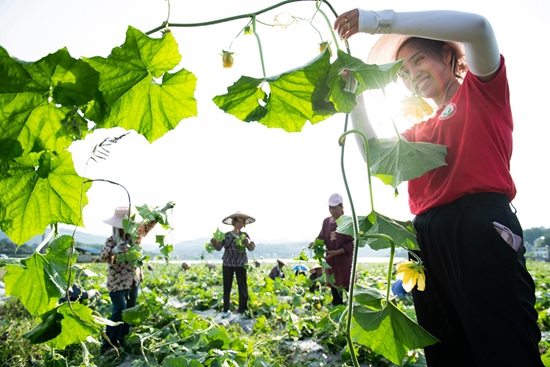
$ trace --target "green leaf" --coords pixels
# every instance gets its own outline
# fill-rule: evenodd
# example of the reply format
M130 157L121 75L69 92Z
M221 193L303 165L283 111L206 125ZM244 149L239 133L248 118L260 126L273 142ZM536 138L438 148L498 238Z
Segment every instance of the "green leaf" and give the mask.
M390 185L396 189L402 182L414 179L420 177L428 171L446 165L445 160L447 152L446 146L427 143L408 142L402 139L393 140L391 139L372 139L369 141L370 159L370 169L373 175L380 178L385 184Z
M217 240L219 242L223 241L225 238L225 233L219 230L219 228L217 228L215 232L213 234L213 238Z
M333 103L338 112L350 113L356 105L356 97L366 90L379 89L383 88L390 83L397 81L397 73L402 65L402 61L395 62L382 65L370 65L338 49L337 58L331 66L327 83L330 88L330 93L327 99ZM345 90L346 82L341 76L344 70L350 70L352 75L351 78L357 80L357 89L353 92Z
M267 94L260 86L265 80L242 76L238 81L228 88L228 94L217 96L213 98L214 103L225 112L233 115L242 121L247 122L254 121L258 121L266 115L267 111L265 105L267 102ZM262 100L262 104L258 103Z
M420 250L416 238L416 231L413 226L411 221L401 221L393 219L376 212L372 212L367 216L358 216L359 247L363 247L368 244L373 250L378 250L392 247L390 242L384 238L380 238L380 234L388 236L392 239L395 244L401 247L412 250ZM342 216L338 223L337 232L354 236L353 223L350 217L346 217Z
M68 304L63 304L57 309L57 313L62 316L61 323L62 332L55 338L47 342L48 345L59 349L63 349L69 345L86 341L87 337L93 335L97 334L100 329L94 320L91 309L80 303L71 303L72 311Z
M79 303L71 303L72 311L68 304L64 304L58 307L53 309L42 316L42 322L32 330L22 336L34 344L39 343L45 343L56 348L63 349L69 345L77 343L84 342L88 336L96 334L100 329L95 323L92 314L92 310L86 306Z
M167 72L177 66L181 60L177 44L171 32L165 33L161 39L153 39L131 26L127 30L125 43L121 46L114 48L107 59L99 56L83 59L100 73L99 88L102 94L95 102L99 104L105 103L106 116L98 113L98 106L89 110L90 117L105 128L114 127L122 127L128 130L135 130L152 142L177 126L182 119L197 116L197 105L194 95L197 80L195 75L184 69L171 73Z
M377 353L382 355L397 365L402 365L403 360L408 351L413 349L420 348L434 344L440 340L433 336L402 312L389 301L384 308L377 310L367 308L360 304L354 306L353 318L351 332L351 337L354 342L367 346Z
M14 296L20 300L31 315L37 316L41 315L54 308L58 301L65 293L69 278L68 267L76 262L77 252L73 249L71 254L71 246L73 243L73 238L69 236L61 236L53 241L49 246L45 255L35 253L28 258L24 260L18 265L5 265L7 271L4 277L6 288L6 294ZM74 279L74 269L73 271L72 279ZM72 257L69 263L70 254Z
M122 314L122 317L125 322L131 325L138 325L143 323L150 315L150 309L142 305L136 305L136 306L125 309Z
M299 132L308 120L314 124L327 118L336 112L331 103L324 100L329 91L326 80L330 66L330 56L326 50L316 58L302 67L294 69L273 77L257 79L249 77L242 77L228 89L229 93L212 98L214 102L219 108L245 122L256 121L270 128L281 128L288 132ZM270 90L267 94L262 87Z
M44 151L39 153L31 153L12 160L0 161L0 193L0 226L13 242L21 244L38 234L43 234L48 224L61 223L83 226L81 208L87 204L86 192L91 187L91 182L86 182L75 171L71 153L65 151L59 154L49 151Z
M42 317L42 322L30 331L22 335L23 338L29 339L30 343L34 344L46 342L58 336L62 332L61 323L63 316L57 313L57 309L53 309L40 317Z
M74 139L83 137L87 130L86 122L74 113L75 107L84 105L91 100L98 87L99 74L83 61L72 58L64 48L33 63L29 63L10 58L6 50L0 47L0 126L1 156L13 158L30 152L48 149L54 151L61 151L69 147ZM79 135L74 135L78 129Z
M326 245L324 240L323 239L315 238L313 246L310 248L314 251L314 255L313 258L320 261L324 261L326 250Z
M306 263L309 259L307 255L305 254L303 250L300 253L299 257L292 258L294 259L292 260L299 261L306 261Z
M382 310L382 301L386 297L377 289L369 288L364 286L360 284L356 284L354 292L354 298L356 302L358 302L362 305L375 310Z
M162 366L165 367L189 367L190 365L186 358L184 357L168 357L163 360ZM201 366L203 365L199 363L200 367Z

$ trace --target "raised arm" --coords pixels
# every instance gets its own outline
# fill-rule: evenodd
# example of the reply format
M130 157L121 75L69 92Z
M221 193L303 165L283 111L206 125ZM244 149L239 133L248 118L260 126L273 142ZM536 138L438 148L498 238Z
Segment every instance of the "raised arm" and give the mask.
M334 27L342 38L348 38L359 32L374 34L396 34L462 43L465 48L466 59L470 72L479 77L485 77L490 76L497 71L500 64L500 53L493 29L487 19L480 15L471 13L443 10L412 12L396 12L392 10L374 11L358 9L354 9L343 13L335 20Z

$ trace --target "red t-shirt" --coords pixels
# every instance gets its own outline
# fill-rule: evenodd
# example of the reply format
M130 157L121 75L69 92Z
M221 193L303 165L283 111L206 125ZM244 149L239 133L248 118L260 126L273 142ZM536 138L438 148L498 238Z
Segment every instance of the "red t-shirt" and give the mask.
M509 97L509 90L504 59L501 55L501 65L497 75L491 82L483 83L474 75L468 72L463 83L446 108L438 110L435 116L414 126L402 134L410 142L427 142L447 146L446 166L429 171L419 178L409 181L408 185L410 210L415 215L420 214L431 208L449 203L467 194L483 192L495 192L505 194L512 200L516 194L516 189L510 173L510 160L512 152L512 139L513 123Z

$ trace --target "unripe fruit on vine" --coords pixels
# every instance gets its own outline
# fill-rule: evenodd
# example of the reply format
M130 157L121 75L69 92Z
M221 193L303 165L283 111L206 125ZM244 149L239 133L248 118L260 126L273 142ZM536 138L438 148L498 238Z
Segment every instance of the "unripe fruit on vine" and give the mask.
M233 54L235 53L223 50L222 51L222 57L223 67L226 68L231 68L233 65L234 61Z

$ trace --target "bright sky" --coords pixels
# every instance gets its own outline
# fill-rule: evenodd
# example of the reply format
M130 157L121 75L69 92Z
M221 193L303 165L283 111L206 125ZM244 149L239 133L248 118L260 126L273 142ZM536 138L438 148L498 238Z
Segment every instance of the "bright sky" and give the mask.
M256 40L253 36L235 37L248 21L244 19L206 27L172 29L183 58L181 66L197 75L198 117L183 120L177 128L152 144L133 132L110 149L110 156L106 161L86 163L93 147L107 137L114 137L125 133L122 129L98 131L71 148L78 173L85 177L115 181L129 189L133 204L161 206L168 201L177 202L173 214L173 243L209 236L218 228L225 231L231 228L220 221L237 210L255 216L257 222L245 228L255 241L284 240L311 240L318 234L323 219L328 215L327 199L333 192L344 195L346 214L352 214L340 170L340 150L337 140L343 130L345 115L338 115L315 125L307 123L301 133L289 133L276 129L269 129L255 122L247 124L220 110L211 99L222 93L242 76L263 77ZM546 0L526 0L515 6L504 6L501 0L466 0L450 2L421 1L361 1L340 0L331 2L338 13L367 5L374 10L391 9L405 11L448 9L479 13L488 18L496 32L501 52L506 57L515 125L515 141L512 171L519 192L514 203L524 229L541 226L550 227L549 208L550 156L547 143L550 126L547 116L539 112L547 107L547 99L540 85L549 53L545 36L550 34L550 3ZM16 0L0 0L0 43L12 56L24 61L35 61L65 46L74 58L98 56L107 57L112 48L123 44L128 24L144 32L159 26L168 16L167 2L163 0ZM267 76L273 76L307 63L317 55L320 38L308 21L314 13L314 1L306 1L283 6L257 17L261 21L272 24L277 15L283 24L293 17L305 19L284 29L258 25L257 30L261 38ZM263 0L221 2L172 0L170 21L176 23L197 23L258 11L279 2ZM88 192L89 203L84 210L85 233L109 236L111 227L101 222L113 214L115 206L126 204L126 194L120 187L98 182ZM346 171L356 211L360 215L369 214L370 206L366 169L353 138L348 140L345 156ZM400 195L394 199L392 189L373 179L374 205L378 212L400 220L412 219L408 209L406 183L400 187ZM350 38L351 55L364 59L377 37L361 34ZM368 104L375 127L380 137L393 135L383 114L376 109L383 101L369 99ZM236 55L233 69L222 69L220 52L230 48ZM326 40L333 42L323 17L317 15L314 24ZM322 8L332 22L335 18L325 4ZM148 236L146 242L154 242L154 236Z

